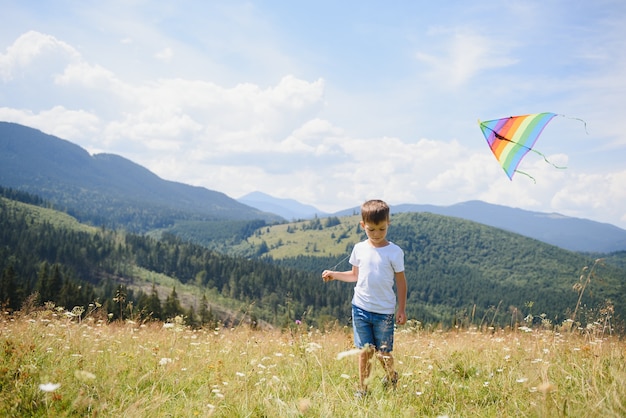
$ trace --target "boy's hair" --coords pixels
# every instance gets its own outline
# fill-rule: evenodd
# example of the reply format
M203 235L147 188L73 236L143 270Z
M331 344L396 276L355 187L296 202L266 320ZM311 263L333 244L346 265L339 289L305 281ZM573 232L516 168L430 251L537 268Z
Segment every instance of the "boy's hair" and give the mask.
M388 205L384 201L375 199L373 200L369 200L362 204L361 209L362 222L369 223L378 224L382 222L389 221L389 216L390 210Z

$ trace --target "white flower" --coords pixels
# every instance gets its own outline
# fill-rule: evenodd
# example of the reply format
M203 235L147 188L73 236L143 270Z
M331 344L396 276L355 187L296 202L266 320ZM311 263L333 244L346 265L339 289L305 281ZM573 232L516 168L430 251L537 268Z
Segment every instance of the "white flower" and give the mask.
M172 362L172 359L170 358L161 358L159 362L159 365L166 365Z
M307 347L306 350L306 352L312 352L318 350L322 348L322 346L316 343L312 342L310 342Z
M61 385L57 383L58 384L52 383L47 383L45 384L41 384L39 385L39 389L45 392L52 392L58 389Z
M337 354L337 360L340 360L348 356L356 355L361 353L362 350L360 349L354 349L342 352L341 352Z

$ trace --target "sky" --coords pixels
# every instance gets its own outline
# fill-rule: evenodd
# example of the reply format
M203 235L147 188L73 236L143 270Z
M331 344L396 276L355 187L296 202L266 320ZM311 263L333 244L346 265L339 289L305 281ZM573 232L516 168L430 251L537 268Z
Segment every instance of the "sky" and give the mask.
M114 153L142 165L164 179L200 186L238 198L255 191L308 204L329 213L360 205L366 199L381 198L392 206L405 203L446 205L475 200L540 212L557 213L626 227L626 4L623 0L423 1L280 1L144 0L72 1L0 0L0 120L29 126L70 141L93 153ZM510 181L488 147L477 121L550 111L561 115L550 122L534 146L562 170L547 163L541 156L529 152L518 168L535 179L517 173Z

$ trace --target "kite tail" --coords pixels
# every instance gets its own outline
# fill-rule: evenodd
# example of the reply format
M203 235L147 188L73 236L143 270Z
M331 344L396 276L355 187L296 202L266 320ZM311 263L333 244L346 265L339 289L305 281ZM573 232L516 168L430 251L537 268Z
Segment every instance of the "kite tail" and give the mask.
M558 116L559 116L570 119L579 121L583 123L586 134L589 135L589 133L587 129L587 125L586 121L580 118L565 116L567 115L558 114Z
M530 178L535 184L537 183L535 178L534 177L527 173L516 169L515 172L518 173L522 174Z
M534 149L528 149L531 151L539 155L548 163L554 167L558 169L567 169L567 167L562 166L558 166L547 159L547 157L542 153Z

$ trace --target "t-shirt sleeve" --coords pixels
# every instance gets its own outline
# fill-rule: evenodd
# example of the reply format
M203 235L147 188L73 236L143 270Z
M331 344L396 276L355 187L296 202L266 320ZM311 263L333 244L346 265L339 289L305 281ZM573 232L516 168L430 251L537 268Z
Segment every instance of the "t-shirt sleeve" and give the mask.
M404 253L402 249L398 247L396 252L395 250L394 255L391 261L392 266L395 273L399 273L404 271L405 267L404 266Z
M357 247L358 244L353 247L349 260L349 262L352 266L356 266L358 267Z

